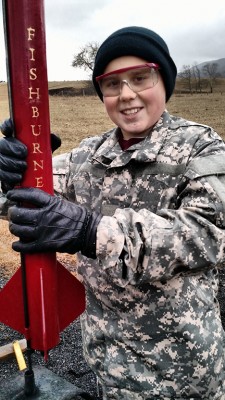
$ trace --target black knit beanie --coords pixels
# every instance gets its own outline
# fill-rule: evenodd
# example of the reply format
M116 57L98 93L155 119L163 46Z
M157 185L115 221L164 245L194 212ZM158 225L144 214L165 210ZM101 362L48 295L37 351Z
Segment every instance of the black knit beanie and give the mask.
M99 97L103 100L102 94L98 84L95 78L100 75L103 74L106 67L111 61L119 57L132 55L141 58L147 61L159 64L161 73L164 83L166 91L166 101L168 101L172 94L174 89L177 72L176 66L173 60L170 56L169 50L166 43L158 34L153 31L143 27L132 26L120 29L111 34L102 44L98 50L96 55L92 78L94 86Z

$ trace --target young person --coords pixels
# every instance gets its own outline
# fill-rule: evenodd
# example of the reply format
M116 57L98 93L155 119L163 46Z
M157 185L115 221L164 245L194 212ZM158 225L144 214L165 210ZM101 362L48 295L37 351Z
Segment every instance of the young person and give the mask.
M117 127L101 135L83 140L78 148L54 158L54 185L57 196L52 196L37 189L15 189L7 192L7 199L18 204L9 209L10 231L20 239L12 245L16 251L29 252L55 251L73 253L78 252L78 273L85 286L87 307L81 318L85 359L98 377L106 400L194 399L225 400L225 371L224 336L217 297L218 269L224 261L225 233L225 211L224 194L225 172L225 146L220 136L210 127L170 115L166 109L166 103L173 93L177 71L166 44L158 34L146 28L133 26L120 29L104 40L97 53L93 73L93 84L111 119ZM20 180L25 166L26 148L21 142L4 139L0 140L0 177L3 183L14 185ZM15 177L10 167L9 158L16 165L19 176ZM20 202L37 205L36 208L20 208Z

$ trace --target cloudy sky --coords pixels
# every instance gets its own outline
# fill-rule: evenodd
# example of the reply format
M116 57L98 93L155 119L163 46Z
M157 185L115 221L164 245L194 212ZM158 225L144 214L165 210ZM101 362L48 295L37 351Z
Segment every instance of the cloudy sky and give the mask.
M144 26L154 30L162 36L169 46L170 52L179 70L185 65L220 59L225 57L225 0L214 0L208 2L204 0L85 0L45 0L46 39L47 47L48 77L50 81L57 80L71 80L88 79L88 74L81 70L71 67L73 58L87 43L94 42L100 43L110 34L114 31L125 26L134 25ZM6 80L4 42L2 22L2 10L0 10L0 80Z

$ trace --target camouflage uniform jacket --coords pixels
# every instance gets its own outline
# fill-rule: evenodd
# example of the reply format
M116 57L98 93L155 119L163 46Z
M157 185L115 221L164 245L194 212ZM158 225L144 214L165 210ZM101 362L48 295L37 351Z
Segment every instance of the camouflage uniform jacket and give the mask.
M201 399L210 400L225 399L224 375L225 357L223 345L224 337L217 298L218 276L217 269L224 261L225 233L225 147L221 138L209 127L171 116L165 111L158 123L144 140L125 151L121 150L118 141L118 129L113 129L101 136L86 138L73 152L54 157L54 184L56 193L72 201L102 213L103 217L97 230L97 260L90 260L78 254L78 272L86 287L86 310L81 319L85 358L96 373L103 387L105 399L127 400L178 399Z
M79 255L78 270L86 288L87 308L81 319L85 356L88 363L98 376L102 384L106 399L146 399L225 399L224 377L225 373L224 335L217 298L218 277L217 268L224 260L225 234L225 147L221 138L209 127L171 116L165 111L158 123L144 140L123 152L119 146L117 129L113 129L101 136L88 138L69 154L56 157L54 163L55 191L69 200L104 214L97 231L97 260L91 260Z

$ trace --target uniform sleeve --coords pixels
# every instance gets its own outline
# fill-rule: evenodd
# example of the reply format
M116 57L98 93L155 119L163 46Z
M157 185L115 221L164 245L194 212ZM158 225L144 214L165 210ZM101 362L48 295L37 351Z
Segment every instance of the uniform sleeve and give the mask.
M69 171L71 154L69 153L64 153L53 158L53 181L54 191L56 195L61 196L66 198L67 196L67 183Z
M98 230L97 253L101 260L103 267L107 269L118 285L125 286L128 282L134 284L141 282L165 281L177 274L187 274L212 268L224 262L225 242L225 152L205 157L197 157L189 165L186 171L183 184L178 195L176 209L162 209L156 214L144 209L137 212L131 209L117 209L113 217L103 217ZM121 271L121 264L125 265L126 275ZM114 248L112 242L117 243Z

